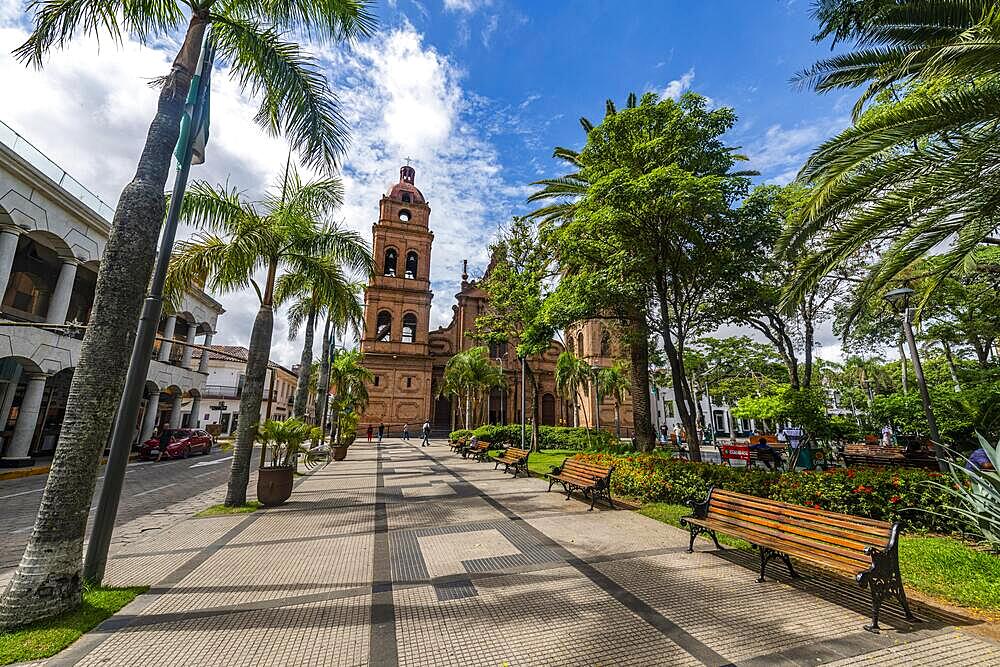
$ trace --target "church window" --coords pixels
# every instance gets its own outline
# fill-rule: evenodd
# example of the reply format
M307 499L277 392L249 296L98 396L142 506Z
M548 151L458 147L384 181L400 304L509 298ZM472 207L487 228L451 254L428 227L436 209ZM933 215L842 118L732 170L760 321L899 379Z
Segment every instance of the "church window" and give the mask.
M610 335L607 330L602 329L601 342L600 354L605 357L610 356L611 352L611 346Z
M403 193L402 194L402 201L405 202L410 203L411 201L411 197L410 193L406 192L405 192Z
M403 343L411 343L415 342L415 338L417 323L417 318L415 314L411 313L407 313L403 318L402 323L402 335L401 339Z
M406 209L401 209L399 213L399 219L403 222L408 222L411 218L411 212Z
M584 346L582 332L577 333L577 352L576 354L580 356L584 356Z
M376 341L391 341L392 314L388 311L380 311L377 316L376 331Z
M384 276L396 276L397 260L397 250L390 248L385 251L384 262Z
M507 354L507 344L505 340L500 342L490 342L489 347L489 356L494 359L501 358L506 358Z
M374 375L373 384L374 386L378 387L380 384L380 376L378 375Z
M409 388L411 387L412 379L411 377L407 377L406 380L406 387Z
M408 279L413 279L416 277L418 265L418 256L416 252L411 250L407 254L406 256L404 277Z
M570 354L575 354L574 342L573 335L569 335L567 338L567 349Z

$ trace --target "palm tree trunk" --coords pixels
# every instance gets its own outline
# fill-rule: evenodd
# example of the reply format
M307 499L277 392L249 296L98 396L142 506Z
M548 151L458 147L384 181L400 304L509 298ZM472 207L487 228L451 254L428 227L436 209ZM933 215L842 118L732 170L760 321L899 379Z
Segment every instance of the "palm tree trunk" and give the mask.
M315 306L311 305L308 311L304 334L304 342L300 360L300 365L296 390L293 407L293 416L300 419L304 419L307 411L309 390L309 383L311 378L315 321Z
M278 263L273 260L269 265L265 293L251 332L244 383L240 404L240 418L225 502L228 507L245 505L253 450L260 419L260 409L263 396L265 378L268 365L273 329L273 286Z
M633 407L633 424L636 442L640 451L652 451L655 445L655 435L651 420L651 408L649 392L649 328L643 312L635 312L630 334L627 341L630 357L629 379L630 383L629 389Z
M152 271L158 237L165 213L164 193L190 78L198 58L207 19L195 15L191 19L183 47L161 92L133 180L122 190L98 273L93 308L71 383L61 433L33 529L18 568L0 600L0 630L21 626L81 605L81 579L82 547L96 480L98 461L106 444L121 395L144 297Z
M320 369L315 410L320 426L323 431L323 439L326 439L326 417L329 395L330 358L331 334L331 320L328 315L325 322L322 340L322 348L320 364Z

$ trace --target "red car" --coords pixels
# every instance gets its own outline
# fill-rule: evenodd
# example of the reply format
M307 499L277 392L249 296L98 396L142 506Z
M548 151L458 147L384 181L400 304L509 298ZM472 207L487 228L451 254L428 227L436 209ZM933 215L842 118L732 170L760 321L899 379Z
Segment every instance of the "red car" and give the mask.
M170 458L186 458L193 454L208 454L211 450L213 443L213 438L206 431L195 429L169 429L170 442L167 446L165 457ZM142 443L139 449L139 457L143 460L155 459L159 457L159 438L154 437Z

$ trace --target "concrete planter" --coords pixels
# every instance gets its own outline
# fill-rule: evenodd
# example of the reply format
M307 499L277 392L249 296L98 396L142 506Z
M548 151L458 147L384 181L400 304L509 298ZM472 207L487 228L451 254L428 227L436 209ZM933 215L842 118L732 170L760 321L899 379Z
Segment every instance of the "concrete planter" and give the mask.
M257 491L257 498L264 506L275 506L284 503L291 496L294 478L294 466L283 466L281 467L263 467L258 470Z

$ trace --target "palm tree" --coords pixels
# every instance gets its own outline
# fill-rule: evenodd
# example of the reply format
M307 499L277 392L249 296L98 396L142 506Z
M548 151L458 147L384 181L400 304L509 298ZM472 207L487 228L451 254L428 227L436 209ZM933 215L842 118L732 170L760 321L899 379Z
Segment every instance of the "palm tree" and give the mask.
M364 315L363 294L364 284L354 282L350 286L350 293L340 295L344 298L335 298L324 304L325 320L319 371L318 387L326 389L318 391L315 412L325 436L326 420L329 398L330 372L332 357L338 335L351 331L357 336L361 329Z
M355 232L343 230L334 225L321 226L317 221L342 203L342 187L338 178L303 182L293 167L287 166L282 185L258 203L244 201L238 191L195 182L185 197L181 217L184 222L210 231L198 232L192 240L179 243L172 259L167 281L168 293L177 294L190 284L204 284L214 291L229 292L252 286L261 302L250 337L244 387L241 397L239 426L225 504L232 507L245 504L255 432L257 427L272 337L276 282L279 270L306 276L330 275L330 263L341 265L349 272L370 273L374 263L366 243ZM261 271L266 275L263 285L258 285L254 277Z
M363 317L362 306L358 303L356 286L347 279L336 256L322 257L305 271L285 274L277 279L275 289L275 306L291 302L288 315L289 339L294 339L298 334L299 329L304 326L304 342L300 360L298 380L293 405L293 416L302 419L306 413L313 366L312 359L316 318L322 316L325 310L333 304L340 313L346 308L353 308L350 315L357 321ZM323 343L329 346L330 317L327 317ZM321 413L317 411L315 418L321 418ZM329 358L324 352L323 359Z
M590 366L582 359L568 351L563 351L557 359L554 378L556 391L566 400L571 400L582 407L586 429L590 430L590 421L588 417L587 402L581 399L582 389L589 386L594 378Z
M595 378L595 386L599 396L612 397L615 407L616 433L620 438L621 432L621 407L624 402L625 395L630 386L628 371L623 361L619 360L612 366L599 369Z
M787 257L798 257L798 250L819 237L819 251L802 263L784 298L787 304L797 302L814 283L853 256L879 254L858 291L852 315L918 258L947 246L934 274L939 280L968 264L981 244L999 244L996 194L1000 183L994 167L1000 159L1000 17L992 0L909 0L857 3L822 0L815 11L821 27L817 40L833 36L834 43L851 40L859 49L823 60L796 76L799 82L822 92L866 86L854 109L855 124L817 148L801 171L799 179L815 184L804 221L788 229L781 244Z
M333 354L330 365L330 382L329 387L335 393L332 405L337 426L333 441L339 445L343 436L341 427L345 415L358 413L367 407L369 400L367 385L374 380L374 374L363 365L363 353L359 350L338 350Z
M481 405L490 391L505 386L505 380L502 369L490 358L488 348L484 346L477 346L456 354L447 362L438 395L458 398L460 405L464 405L463 422L465 428L475 428Z
M80 556L100 458L120 399L142 303L152 271L156 245L165 211L165 189L187 93L206 33L242 88L256 92L261 104L255 120L271 133L283 133L305 162L319 168L333 168L346 146L347 132L335 98L317 61L283 36L294 32L327 42L350 40L371 34L376 26L367 0L336 0L332 2L266 2L197 0L150 2L123 0L119 2L33 2L34 28L27 41L14 52L16 57L41 68L49 51L62 47L80 35L106 34L118 42L124 33L149 41L184 30L184 38L170 71L157 81L160 96L133 179L122 191L98 274L93 309L75 368L59 441L33 530L20 566L0 599L0 629L13 628L79 606L81 601Z

